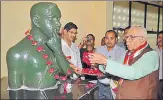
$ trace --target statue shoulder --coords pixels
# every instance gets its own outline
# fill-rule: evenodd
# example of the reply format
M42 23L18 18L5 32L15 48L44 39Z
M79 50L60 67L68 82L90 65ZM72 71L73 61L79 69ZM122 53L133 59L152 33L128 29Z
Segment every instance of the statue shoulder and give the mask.
M29 51L30 45L31 47L30 43L27 43L29 42L24 39L23 39L16 44L10 48L8 49L7 54L7 58L12 58L19 57L20 54L28 49Z

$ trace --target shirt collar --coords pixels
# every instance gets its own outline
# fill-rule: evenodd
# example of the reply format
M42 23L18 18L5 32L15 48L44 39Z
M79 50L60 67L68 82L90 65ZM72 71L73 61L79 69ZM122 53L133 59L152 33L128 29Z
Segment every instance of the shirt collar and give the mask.
M65 45L69 47L65 40L61 39L62 45ZM73 44L73 42L71 42L71 44L70 48L72 48Z
M159 50L157 51L162 52L162 49L159 49L157 45L156 50Z
M118 46L115 44L115 45L111 51L116 50ZM106 44L105 46L106 50L108 50Z

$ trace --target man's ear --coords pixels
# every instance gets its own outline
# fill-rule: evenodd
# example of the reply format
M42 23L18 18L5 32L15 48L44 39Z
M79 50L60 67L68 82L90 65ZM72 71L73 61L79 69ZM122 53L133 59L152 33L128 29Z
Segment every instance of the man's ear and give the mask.
M40 27L39 21L40 23L40 17L36 15L36 16L33 17L33 22L35 26Z
M66 34L67 32L67 30L65 28L63 34Z
M141 43L147 42L146 41L146 39L145 38L141 38Z

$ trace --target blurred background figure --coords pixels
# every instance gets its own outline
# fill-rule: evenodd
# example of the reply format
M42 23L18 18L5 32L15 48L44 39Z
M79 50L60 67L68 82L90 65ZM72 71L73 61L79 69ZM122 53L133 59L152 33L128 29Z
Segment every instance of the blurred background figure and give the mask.
M125 39L123 39L123 41L116 44L119 46L125 49L126 50L128 50ZM124 33L123 36L125 36L128 31L129 30L131 26L129 26L124 29Z
M160 60L159 73L159 81L160 79L159 84L159 88L158 95L158 99L161 100L163 99L163 76L162 71L163 73L162 64L162 57L163 43L163 31L160 31L157 35L157 45L155 50L158 52Z
M59 33L58 33L61 39L62 37L63 39L64 27L61 27Z
M105 44L105 38L104 36L101 40L101 46L104 46Z
M86 53L84 52L89 53L95 52L95 46L94 48L95 42L95 36L92 34L88 34L84 39L83 37L83 41L82 44L84 44L80 46L83 47L85 44L85 48L81 48L80 49L80 53L81 61L83 58L83 53ZM95 76L85 75L85 79L93 80L97 80L97 77ZM91 66L82 61L82 63L83 68L91 68Z

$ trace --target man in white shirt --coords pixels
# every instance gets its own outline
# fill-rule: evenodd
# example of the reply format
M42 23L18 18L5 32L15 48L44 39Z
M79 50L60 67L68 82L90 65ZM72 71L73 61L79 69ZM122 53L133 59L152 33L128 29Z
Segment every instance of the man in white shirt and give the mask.
M71 22L67 23L64 27L64 28L61 41L62 45L62 49L63 53L69 61L71 63L75 66L81 68L82 68L81 60L80 57L80 53L79 49L75 43L73 43L74 40L76 36L78 27L74 24L74 23Z
M158 99L162 100L163 98L163 76L162 71L163 73L162 64L162 58L163 44L163 31L160 31L157 36L157 48L155 49L158 53L160 58L160 62L159 73L159 77L160 83L159 81L159 86Z

